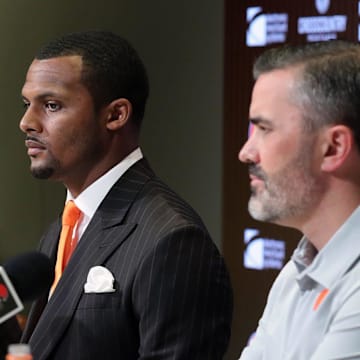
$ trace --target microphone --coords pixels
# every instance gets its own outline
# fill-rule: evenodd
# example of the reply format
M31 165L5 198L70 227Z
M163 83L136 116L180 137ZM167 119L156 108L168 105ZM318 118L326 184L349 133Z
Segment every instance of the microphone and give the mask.
M23 302L34 300L50 288L54 278L54 269L48 257L40 252L29 252L17 256L8 261L2 266L0 266L0 325L4 322L24 309Z

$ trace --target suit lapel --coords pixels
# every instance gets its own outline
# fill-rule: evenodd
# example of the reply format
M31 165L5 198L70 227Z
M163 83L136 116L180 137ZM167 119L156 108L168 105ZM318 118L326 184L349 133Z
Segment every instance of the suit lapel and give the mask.
M45 307L39 320L40 313L44 306L44 299L39 300L35 305L33 318L29 317L29 334L38 322L30 341L34 354L38 354L37 359L45 359L60 340L71 320L83 292L83 288L90 268L97 265L102 265L123 242L127 239L129 235L136 227L135 223L126 222L126 216L140 190L153 174L145 160L141 160L128 170L112 188L99 207L82 237L53 294L48 303ZM54 247L53 242L58 243L59 229L55 235L53 231L45 240L50 242L47 248L50 257L54 252ZM52 235L57 240L50 239Z
M54 268L55 268L56 257L57 253L57 246L61 228L61 222L60 217L57 221L52 224L44 237L40 241L39 250L43 253L48 256ZM22 337L22 342L28 342L31 335L42 313L44 308L47 303L50 287L46 290L45 290L43 295L33 303L30 309L27 322Z

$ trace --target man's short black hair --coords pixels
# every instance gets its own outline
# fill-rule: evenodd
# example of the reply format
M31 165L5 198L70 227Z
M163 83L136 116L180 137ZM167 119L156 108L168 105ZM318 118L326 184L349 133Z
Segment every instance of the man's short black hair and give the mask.
M136 51L128 41L110 31L102 31L95 30L91 31L86 31L70 33L49 42L41 48L35 57L39 60L65 56L77 55L82 57L83 65L82 80L83 84L87 87L93 98L94 104L96 110L118 98L127 98L131 103L133 108L132 121L139 126L144 115L146 103L149 93L149 83L145 67Z

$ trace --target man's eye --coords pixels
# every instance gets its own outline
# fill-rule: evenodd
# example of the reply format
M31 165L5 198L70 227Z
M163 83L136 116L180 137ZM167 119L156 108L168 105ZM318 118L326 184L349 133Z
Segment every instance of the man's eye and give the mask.
M259 131L266 131L267 128L264 126L260 124L256 124L255 128L256 127Z
M46 102L46 107L49 111L54 112L59 110L60 109L60 105L57 103L52 102L48 102L47 104Z
M23 105L24 109L28 109L30 105L30 103L28 102L24 102Z

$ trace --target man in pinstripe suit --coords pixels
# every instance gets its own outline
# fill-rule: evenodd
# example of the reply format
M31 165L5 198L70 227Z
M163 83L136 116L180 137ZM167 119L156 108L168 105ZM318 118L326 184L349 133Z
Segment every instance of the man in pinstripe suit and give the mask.
M223 260L198 215L154 174L139 148L139 133L148 94L148 82L145 68L135 51L125 40L110 32L89 31L65 35L44 46L30 65L22 91L26 109L19 126L26 135L25 142L31 162L31 172L37 178L61 181L67 189L67 200L73 200L82 213L81 219L76 228L79 238L79 242L50 299L47 295L33 303L22 341L29 342L36 360L55 359L68 360L91 359L184 359L221 359L229 343L232 309L232 294L228 276ZM40 248L55 263L61 225L57 219L41 239Z

